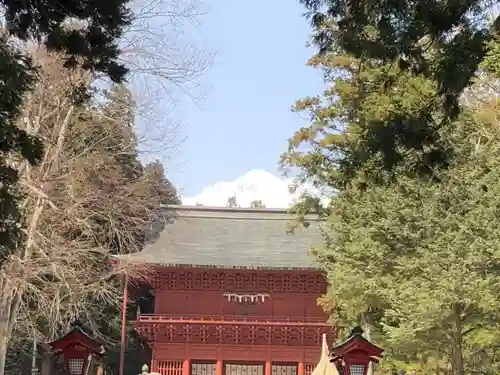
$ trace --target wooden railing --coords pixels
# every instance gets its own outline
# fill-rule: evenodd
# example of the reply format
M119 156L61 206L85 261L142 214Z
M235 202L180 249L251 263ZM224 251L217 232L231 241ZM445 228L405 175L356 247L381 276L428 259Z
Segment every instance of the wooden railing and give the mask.
M324 320L314 318L307 321L302 321L298 319L272 317L274 318L243 317L239 316L223 317L214 316L210 317L150 315L140 317L133 323L139 334L148 340L157 342L183 344L238 345L242 344L255 345L309 346L316 346L321 345L322 335L326 333L332 336L334 332L334 328Z

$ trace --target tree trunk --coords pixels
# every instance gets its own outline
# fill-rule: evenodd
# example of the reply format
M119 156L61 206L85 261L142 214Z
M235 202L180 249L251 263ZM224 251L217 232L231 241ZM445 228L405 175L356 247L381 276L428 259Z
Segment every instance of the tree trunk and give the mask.
M7 352L8 344L12 331L13 323L13 317L17 312L20 300L17 297L16 291L9 283L7 279L0 277L0 375L4 375Z
M453 317L451 337L452 348L451 349L452 357L451 359L452 375L465 375L463 356L462 339L462 332L461 307L458 303L453 306Z
M0 375L4 375L5 371L6 358L7 354L8 338L6 334L5 335L7 323L3 321L1 322L0 323ZM5 332L4 330L5 327Z
M40 372L41 375L53 375L55 374L54 367L54 357L49 353L44 353L41 363Z

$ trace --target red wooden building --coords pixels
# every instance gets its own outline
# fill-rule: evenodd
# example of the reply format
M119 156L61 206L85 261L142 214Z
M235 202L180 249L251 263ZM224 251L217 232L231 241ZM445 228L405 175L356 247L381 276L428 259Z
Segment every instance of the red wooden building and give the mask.
M317 305L317 298L326 291L326 280L315 267L309 251L312 245L321 243L317 217L307 217L309 225L290 233L289 228L291 217L285 210L172 206L166 211L172 214L172 222L165 227L154 242L141 252L130 256L134 261L156 264L156 270L151 287L154 297L154 313L140 315L135 322L136 329L148 342L152 350L151 371L167 375L309 375L316 366L324 332L331 343L333 331L324 313Z

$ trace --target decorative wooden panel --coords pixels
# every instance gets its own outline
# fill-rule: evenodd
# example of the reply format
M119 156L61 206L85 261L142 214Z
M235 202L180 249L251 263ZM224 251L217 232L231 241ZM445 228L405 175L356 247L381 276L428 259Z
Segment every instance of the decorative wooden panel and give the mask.
M328 318L321 308L317 306L317 298L320 294L313 294L301 293L294 294L288 293L274 293L269 295L264 302L253 303L248 301L244 302L230 301L223 291L193 291L161 290L156 293L156 304L154 312L156 314L179 316L201 316L205 315L212 316L216 315L235 316L287 317L292 318L303 318L322 317L324 321Z
M297 364L273 364L272 367L272 375L297 375L298 371Z
M276 296L269 297L263 302L247 302L230 301L223 291L201 291L193 290L189 291L167 290L160 290L156 292L155 308L154 313L158 314L181 315L242 315L269 316L273 315L273 300ZM289 294L287 300L289 304L297 305L299 309L302 307L300 315L304 316L304 309L302 306L305 300L303 294L299 295ZM277 297L283 300L278 293ZM315 299L313 304L316 304Z
M183 360L177 360L173 361L171 360L152 360L151 372L157 372L163 375L182 375Z
M303 317L305 317L305 300L306 294L304 293L300 295L292 295L288 296L285 294L274 296L271 299L273 315L276 316Z
M225 370L224 375L264 375L264 366L256 364L248 364L240 363L242 364L236 363L238 364L225 364Z
M216 375L216 362L206 362L191 361L191 374L189 375Z
M193 322L188 320L184 321L166 321L161 324L153 320L146 322L136 322L136 329L139 333L150 341L161 343L215 344L220 345L262 345L285 346L320 346L322 341L322 334L327 333L330 342L333 335L332 328L326 324L314 323L305 323L281 322L274 324L270 323L246 322L235 322L231 324L224 324L220 321L201 321Z
M186 291L191 290L231 292L256 292L279 293L309 293L322 294L326 292L326 282L322 274L318 272L288 271L274 271L274 272L262 270L220 270L194 269L190 268L188 269L165 269L155 274L154 281L154 287L158 289L169 290L181 290Z
M305 364L304 367L304 375L312 375L313 372L316 366L316 364Z

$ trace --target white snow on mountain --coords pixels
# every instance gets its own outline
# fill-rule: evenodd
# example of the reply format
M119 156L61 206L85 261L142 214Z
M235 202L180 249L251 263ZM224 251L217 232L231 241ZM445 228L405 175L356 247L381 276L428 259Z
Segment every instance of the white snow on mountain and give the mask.
M233 181L228 182L222 181L208 186L203 189L201 193L192 197L186 197L182 199L184 205L194 205L199 204L207 206L225 207L229 197L236 196L237 203L242 207L250 207L251 202L255 200L261 200L264 205L268 208L287 208L295 203L302 193L306 192L313 195L319 194L316 188L306 185L299 187L295 192L291 193L290 188L293 184L293 179L282 179L268 172L261 170L252 170Z

